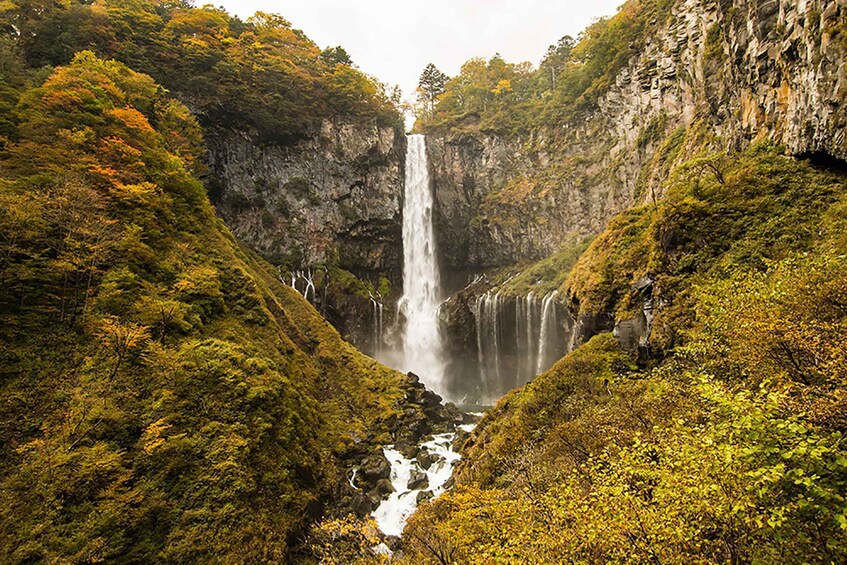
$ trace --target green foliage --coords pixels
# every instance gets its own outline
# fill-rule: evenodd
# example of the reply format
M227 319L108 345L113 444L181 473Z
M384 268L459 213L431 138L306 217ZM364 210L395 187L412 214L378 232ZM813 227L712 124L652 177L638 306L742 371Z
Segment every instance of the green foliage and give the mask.
M586 311L615 313L622 317L637 306L637 297L631 287L646 273L656 279L666 306L656 322L654 343L661 347L672 347L693 322L690 289L697 281L726 274L741 265L753 270L765 270L768 262L810 249L819 228L818 223L844 189L844 178L783 155L780 148L766 144L754 146L743 154L732 156L704 153L676 167L672 175L666 198L657 204L630 210L613 219L604 233L598 236L573 269L564 287Z
M429 63L424 69L419 79L418 91L420 101L425 104L429 112L433 112L435 103L439 96L444 92L446 83L450 78L431 63Z
M560 288L578 259L590 245L590 239L565 244L557 253L530 265L521 267L519 272L515 274L510 270L505 270L493 276L493 285L497 293L507 296L525 296L531 291L537 296L544 296L551 292Z
M251 127L267 140L284 141L305 136L323 120L338 117L400 127L401 117L385 88L353 68L349 55L340 46L321 51L305 35L280 16L260 12L245 22L210 4L196 9L188 3L164 3L145 0L134 2L109 0L95 3L53 2L37 6L29 2L20 2L1 16L21 31L17 45L31 67L68 64L79 51L91 50L103 57L113 58L153 77L190 106L206 127Z
M323 502L345 478L336 457L367 432L384 433L381 423L397 415L403 377L356 352L298 294L278 281L276 270L239 246L218 218L195 177L201 144L199 129L191 114L151 79L120 64L83 51L37 86L20 86L13 135L0 159L0 384L0 552L8 562L285 562L292 542L316 518ZM200 22L187 18L178 21L186 30L228 21L212 13Z
M433 111L418 116L417 128L426 131L476 131L510 134L525 133L539 127L554 127L577 120L595 105L599 97L608 90L620 69L640 50L659 23L669 16L674 0L629 0L622 5L615 17L598 19L575 40L567 36L549 48L538 69L533 70L529 63L513 64L505 62L498 54L488 61L477 58L467 61L458 76L449 80Z

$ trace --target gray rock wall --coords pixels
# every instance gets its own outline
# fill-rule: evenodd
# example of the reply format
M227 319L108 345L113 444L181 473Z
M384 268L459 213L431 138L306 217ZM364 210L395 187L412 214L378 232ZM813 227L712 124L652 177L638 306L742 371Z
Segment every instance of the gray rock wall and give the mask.
M400 273L402 260L401 209L405 136L393 128L326 122L308 139L289 146L264 145L248 132L221 132L208 136L211 192L219 212L235 235L273 262L295 268L330 263L357 273Z
M563 239L600 233L610 217L631 206L662 196L663 177L657 170L657 151L670 133L699 121L716 133L726 148L739 148L754 141L769 140L782 144L795 155L820 153L847 159L844 99L847 92L844 57L847 46L847 0L678 0L667 24L651 37L642 53L632 59L589 115L575 116L561 129L510 139L490 135L450 134L430 137L428 142L436 194L436 219L440 253L447 271L476 270L539 258L551 253Z

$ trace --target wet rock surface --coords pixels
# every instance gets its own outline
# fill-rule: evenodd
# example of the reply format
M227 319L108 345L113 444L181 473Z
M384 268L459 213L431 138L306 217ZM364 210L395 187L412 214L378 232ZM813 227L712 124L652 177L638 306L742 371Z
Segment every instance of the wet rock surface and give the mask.
M392 447L401 456L416 463L420 469L402 487L411 490L425 490L429 488L427 472L444 459L423 445L425 441L435 435L456 432L457 426L476 421L475 417L465 414L452 403L442 404L442 398L426 388L417 376L410 372L406 381L402 416L386 423L390 434ZM341 502L333 513L342 516L348 513L353 513L360 517L368 516L383 500L397 490L391 482L391 463L386 457L382 443L375 437L358 438L345 452L338 455L348 470L348 481L339 497Z

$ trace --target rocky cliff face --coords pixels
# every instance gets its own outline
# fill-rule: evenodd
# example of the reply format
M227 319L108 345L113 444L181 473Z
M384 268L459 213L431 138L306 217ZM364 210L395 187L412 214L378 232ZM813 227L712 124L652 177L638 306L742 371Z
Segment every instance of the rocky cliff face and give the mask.
M327 122L309 138L290 146L263 145L250 133L230 131L209 136L210 185L218 210L234 234L273 262L294 269L330 263L357 273L400 273L402 259L401 208L405 138L402 132L386 127Z
M514 140L483 134L448 134L429 137L429 148L436 194L437 235L446 270L478 269L510 264L550 254L564 239L598 233L611 216L637 203L661 197L670 143L684 144L680 129L701 121L714 131L723 149L765 139L784 144L793 155L816 154L847 158L846 113L841 104L847 92L844 57L847 46L847 3L843 0L678 0L668 21L653 34L640 54L630 60L590 114L574 117L566 127Z
M665 23L656 22L656 29L638 55L630 60L590 112L572 117L566 125L518 138L479 133L432 134L428 140L436 200L436 235L450 293L468 283L470 273L521 263L549 255L567 241L601 232L610 218L629 207L663 198L666 178L674 165L691 159L697 151L738 149L757 141L767 140L784 145L793 156L833 159L847 159L846 113L842 103L847 95L847 74L844 63L847 50L847 0L678 0ZM645 309L634 319L616 319L612 313L587 311L568 295L556 298L568 306L575 321L568 349L603 331L613 331L624 346L648 356L654 301L652 284L640 291ZM469 343L467 350L454 352L455 358L473 358L479 325L474 316L445 316L444 323L449 336L468 336L452 343ZM464 296L465 301L476 304L482 296Z

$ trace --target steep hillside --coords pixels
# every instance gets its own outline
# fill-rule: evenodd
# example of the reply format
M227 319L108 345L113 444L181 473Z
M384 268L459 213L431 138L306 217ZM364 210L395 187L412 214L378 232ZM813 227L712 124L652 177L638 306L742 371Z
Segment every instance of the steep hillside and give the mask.
M57 68L44 81L36 74L21 74L15 113L5 114L8 136L2 156L0 223L0 343L0 470L0 551L5 561L248 562L283 560L310 522L342 501L347 483L341 459L351 450L366 457L370 445L389 440L389 425L421 417L419 409L404 404L406 379L354 351L296 291L280 283L275 269L239 244L216 216L201 184L191 173L199 167L200 129L189 113L149 77L82 51L69 66Z
M402 251L400 210L405 144L398 94L360 71L341 46L323 50L279 15L259 13L244 21L208 4L198 8L187 2L101 0L97 2L36 2L18 0L0 5L0 28L4 50L18 51L28 68L67 64L78 50L87 49L151 76L188 107L202 127L206 151L200 158L208 166L199 172L218 211L238 239L284 270L288 282L296 271L322 273L336 269L347 271L327 288L326 277L318 277L321 292L308 298L354 343L373 353L370 295L355 292L361 286L379 287L381 277L399 289ZM338 289L347 281L355 283L342 292L358 298L338 301ZM306 279L294 280L304 294Z
M665 200L618 215L579 260L562 286L582 308L611 312L625 320L640 315L648 333L635 336L635 345L662 349L662 358L649 350L646 366L621 347L630 324L596 336L525 386L507 395L492 409L462 448L464 457L456 474L457 490L420 509L404 532L409 563L574 562L767 563L837 563L847 558L847 460L843 436L847 428L847 328L845 250L847 246L847 176L798 162L767 145L724 157L724 165L705 173L703 160L693 161L675 171ZM648 273L650 285L634 284Z

